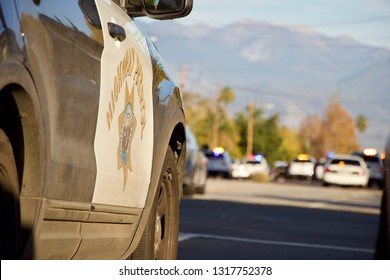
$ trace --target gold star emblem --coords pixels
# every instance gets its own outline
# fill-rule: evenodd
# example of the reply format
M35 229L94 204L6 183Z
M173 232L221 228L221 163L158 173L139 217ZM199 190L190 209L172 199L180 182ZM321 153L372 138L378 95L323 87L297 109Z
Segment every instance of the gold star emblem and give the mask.
M133 109L134 107L134 86L130 94L129 90L128 85L126 81L125 95L125 99L124 110L120 115L118 119L119 144L118 147L118 169L122 168L124 176L123 189L124 191L127 180L128 170L132 171L131 156L131 146L137 124Z

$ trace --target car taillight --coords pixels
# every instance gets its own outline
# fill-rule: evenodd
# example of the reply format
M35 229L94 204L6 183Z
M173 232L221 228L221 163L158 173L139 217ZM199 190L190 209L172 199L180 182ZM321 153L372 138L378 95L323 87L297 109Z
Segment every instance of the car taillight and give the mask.
M378 166L377 169L377 170L380 174L383 170L383 167L382 166Z
M365 172L366 173L364 169L360 169L358 173L358 174L363 176L364 174L365 176Z

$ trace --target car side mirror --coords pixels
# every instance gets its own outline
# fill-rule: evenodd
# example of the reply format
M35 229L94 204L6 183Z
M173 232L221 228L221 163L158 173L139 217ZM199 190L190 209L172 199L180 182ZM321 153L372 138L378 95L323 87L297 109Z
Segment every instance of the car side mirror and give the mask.
M191 12L193 4L193 0L119 0L119 5L123 8L125 8L128 14L135 17L140 16L147 16L154 19L161 19L159 20L179 18L187 16Z

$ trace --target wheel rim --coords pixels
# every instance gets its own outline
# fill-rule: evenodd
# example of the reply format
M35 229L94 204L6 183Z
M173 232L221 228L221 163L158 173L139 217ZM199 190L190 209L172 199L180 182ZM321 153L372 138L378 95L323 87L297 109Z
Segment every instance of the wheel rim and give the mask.
M20 258L20 217L19 188L16 165L15 164L11 145L5 133L0 129L0 154L0 186L1 214L2 228L0 236L1 236L1 241L0 250L2 259L16 259Z
M175 187L172 179L172 175L169 170L165 172L157 193L157 206L155 226L154 251L155 259L169 259L174 258L173 253L172 245L175 237L175 223L174 218L176 214L173 191Z

